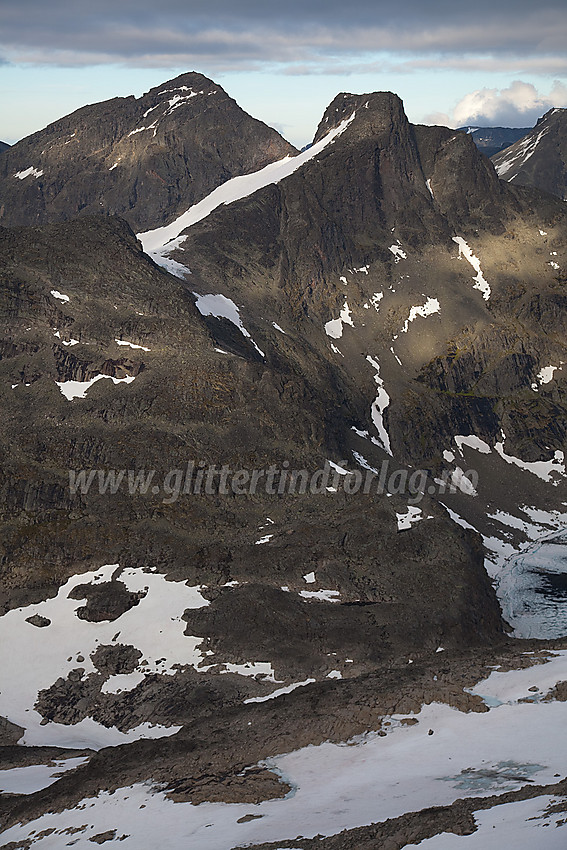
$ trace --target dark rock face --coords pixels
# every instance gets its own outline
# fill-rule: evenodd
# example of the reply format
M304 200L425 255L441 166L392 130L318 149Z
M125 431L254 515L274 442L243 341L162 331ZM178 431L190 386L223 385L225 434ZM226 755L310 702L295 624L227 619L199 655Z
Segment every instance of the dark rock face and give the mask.
M0 141L0 154L7 150L11 147L9 144Z
M470 135L438 127L411 127L395 94L339 95L328 108L314 141L356 113L346 130L318 156L281 183L223 209L188 230L180 252L171 256L191 264L193 284L202 291L223 291L256 313L293 317L321 354L326 350L337 374L344 374L371 403L372 388L360 363L370 353L378 360L391 400L385 415L395 457L434 470L440 442L450 443L455 433L475 433L493 442L506 422L506 433L515 433L526 457L547 459L564 446L563 389L552 388L556 424L551 428L547 385L535 392L541 367L565 360L563 318L566 213L563 203L499 181L490 162L479 153ZM347 299L356 332L347 327L337 344L343 357L330 352L323 325L338 314ZM467 240L491 287L489 299L474 291L475 269L460 254L453 237ZM436 299L439 316L404 323L417 304L422 306L427 297ZM517 411L528 407L533 413L519 430ZM392 242L396 251L403 246L404 258L392 254ZM534 416L547 424L542 429L535 427ZM512 430L509 417L518 423Z
M0 717L0 745L2 748L15 746L20 738L21 738L24 732L22 728L11 722L4 717Z
M530 186L538 188L567 200L567 109L555 108L545 114L525 136L514 144L492 157L496 169L501 179L511 182L516 186Z
M123 221L83 218L71 223L30 230L0 230L3 241L5 309L3 330L8 356L0 361L7 415L3 422L2 449L4 602L10 607L25 592L29 601L44 597L46 585L56 587L64 577L98 563L155 564L172 576L215 587L236 579L252 584L256 589L242 595L243 617L231 619L226 597L219 593L211 626L218 648L235 659L246 656L250 634L240 626L255 607L261 612L266 594L273 594L283 611L277 625L256 622L271 647L282 646L295 616L309 618L305 639L318 634L313 663L323 665L335 632L346 645L361 644L360 662L372 665L375 654L395 655L407 642L434 645L442 632L458 642L490 639L500 632L498 609L481 565L481 552L432 505L445 545L443 554L419 535L397 536L396 500L360 495L344 505L328 495L281 498L260 493L254 498L188 496L166 505L160 488L130 496L126 487L112 496L93 487L88 493L69 492L69 468L155 470L156 480L198 458L239 468L264 468L287 461L293 469L320 470L327 457L340 457L351 423L364 417L365 401L350 376L335 373L326 353L296 332L290 340L267 324L249 324L266 355L262 361L250 346L232 356L216 352L216 345L226 346L223 323L216 322L214 339L185 284L152 265ZM87 600L77 614L91 622L114 621L139 601L119 581L77 587L72 597ZM136 379L128 386L99 380L82 399L66 400L56 383L116 371L121 360L116 339L145 347L119 366ZM292 603L279 587L305 588L302 575L325 564L329 585L340 593L345 606ZM255 546L256 529L272 514L282 525L281 546ZM307 651L298 647L298 657L279 658L285 677L303 673ZM471 597L453 594L453 570L461 563ZM415 562L424 580L429 568L435 576L435 591L414 582ZM399 629L399 605L403 605L413 626ZM482 614L471 612L470 598L479 593ZM392 573L391 552L399 548L399 573ZM372 650L370 637L379 625L381 638ZM70 298L64 303L50 294L52 289ZM21 339L33 344L28 352L16 344ZM51 570L33 568L48 559ZM195 634L208 636L203 622ZM86 685L76 681L71 688L82 691ZM368 602L364 609L346 602ZM105 545L101 563L101 528ZM65 346L63 340L81 340Z
M459 131L470 134L478 148L485 156L490 157L509 147L529 133L532 128L477 127L458 127Z
M111 645L100 645L91 657L93 663L99 672L109 675L126 674L130 673L135 670L141 658L141 652L132 646L118 643Z
M85 214L121 214L138 232L168 223L230 178L260 169L275 160L298 152L275 131L248 115L219 86L200 74L187 73L152 89L141 97L120 98L84 107L14 145L2 157L0 168L0 225L30 225L61 221Z

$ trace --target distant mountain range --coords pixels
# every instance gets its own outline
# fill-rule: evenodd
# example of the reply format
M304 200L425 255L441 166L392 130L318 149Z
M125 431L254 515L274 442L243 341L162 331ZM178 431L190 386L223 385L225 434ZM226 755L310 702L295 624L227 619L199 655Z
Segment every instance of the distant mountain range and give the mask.
M524 136L529 132L531 128L478 127L475 126L459 127L459 130L470 134L481 152L485 155L490 157L505 149Z

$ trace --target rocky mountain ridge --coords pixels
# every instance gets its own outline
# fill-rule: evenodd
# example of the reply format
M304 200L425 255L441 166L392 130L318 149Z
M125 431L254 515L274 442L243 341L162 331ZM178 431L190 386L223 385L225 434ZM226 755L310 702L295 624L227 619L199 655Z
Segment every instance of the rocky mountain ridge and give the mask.
M319 142L327 127L336 127L355 113L354 121L323 152L286 180L219 210L182 233L170 255L191 267L191 286L212 288L246 305L251 316L268 313L309 327L320 326L318 343L340 372L348 368L348 360L332 353L329 343L343 350L341 342L330 340L323 328L348 304L348 318L340 331L348 348L350 336L358 338L362 351L380 351L381 374L397 383L397 394L385 416L393 417L410 369L417 368L407 390L414 404L430 380L427 375L441 364L438 333L447 334L441 346L469 349L473 337L484 335L481 347L493 350L482 366L472 353L471 381L451 386L452 404L461 408L451 428L475 422L474 405L501 404L503 395L528 392L540 404L531 387L546 357L562 359L561 327L565 211L559 201L542 199L501 183L488 161L478 153L470 136L439 128L410 126L400 101L394 95L340 96L329 107L314 139ZM439 442L439 410L427 418L433 427L427 456L416 451L425 438L405 405L393 427L393 454L411 463L431 462ZM434 317L399 332L411 310L424 302L434 306ZM503 420L491 413L490 433L478 434L495 440ZM510 365L500 352L518 348L518 363ZM523 357L522 374L498 377L498 370L518 370ZM523 270L530 268L532 292L526 292ZM251 223L259 218L265 223L261 235ZM238 246L247 239L248 256L243 258ZM419 349L408 343L421 330ZM519 333L513 342L509 330L516 323ZM448 384L441 384L435 392L448 393ZM531 321L533 338L523 339ZM489 370L491 384L478 379ZM564 445L562 431L553 450ZM457 340L468 326L466 343ZM552 338L560 344L556 351L549 348ZM351 376L356 382L359 370L356 365ZM475 278L475 263L483 266ZM461 354L459 368L466 362Z
M547 112L530 132L517 142L492 158L497 172L501 179L511 182L515 185L532 186L556 195L562 199L567 201L567 108L554 108Z

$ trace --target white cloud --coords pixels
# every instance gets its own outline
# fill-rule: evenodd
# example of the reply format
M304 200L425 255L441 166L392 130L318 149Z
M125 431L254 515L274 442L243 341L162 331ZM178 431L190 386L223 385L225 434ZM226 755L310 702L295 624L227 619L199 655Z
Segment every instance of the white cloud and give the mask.
M454 109L450 123L454 126L463 126L473 124L481 126L532 126L546 112L553 107L567 107L567 86L556 80L548 96L541 93L532 84L517 80L506 89L486 88L474 91L464 96Z
M439 126L452 127L456 126L453 121L453 120L448 114L441 112L435 112L427 115L424 120L426 124Z

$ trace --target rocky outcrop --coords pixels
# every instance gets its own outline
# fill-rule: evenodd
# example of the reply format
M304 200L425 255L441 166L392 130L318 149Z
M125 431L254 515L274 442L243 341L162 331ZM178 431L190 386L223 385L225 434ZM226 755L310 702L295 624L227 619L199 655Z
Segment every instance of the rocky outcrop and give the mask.
M287 336L246 307L242 317L265 354L262 358L243 347L232 356L224 322L204 322L185 283L159 269L142 253L132 231L120 220L85 217L69 224L2 231L6 310L2 328L10 356L0 361L6 415L2 427L3 546L2 557L4 605L45 598L46 586L56 588L64 577L100 562L136 566L155 564L174 576L213 588L236 579L248 587L215 597L210 623L202 618L191 625L224 661L247 657L249 639L266 642L266 652L277 658L285 678L305 677L308 666L323 666L337 635L361 645L360 663L372 665L374 656L396 655L407 642L435 643L443 632L459 643L497 638L500 630L499 611L482 570L480 550L434 508L446 555L419 534L399 537L395 510L408 510L405 502L361 494L346 503L326 495L282 498L264 491L237 500L234 494L168 497L162 486L171 470L184 470L189 462L253 469L285 464L309 474L323 468L327 457L342 458L351 424L365 416L365 398L350 375L336 373L325 352L286 321ZM87 600L76 615L90 622L116 621L140 601L118 580L75 588L70 598ZM329 586L338 592L345 605L320 607L316 627L312 609L298 594L306 585L301 575L324 565ZM101 480L118 469L133 476L153 470L154 480L142 491L129 494L127 483L111 492ZM67 381L86 381L99 374L135 378L129 385L98 380L82 398L67 399L57 384ZM282 524L281 544L265 550L252 530L268 516ZM306 623L296 654L279 652L293 623ZM430 565L436 576L435 595L415 590L414 562L424 578ZM69 471L95 470L92 489L70 488ZM455 564L477 588L466 597L453 591ZM267 594L281 610L277 622L264 623L260 615ZM391 570L391 552L399 549L400 572ZM482 614L471 610L470 599L480 594ZM413 625L400 630L400 605ZM305 649L316 633L317 651ZM49 571L34 568L39 561L50 563ZM280 589L283 584L296 589L290 597Z

